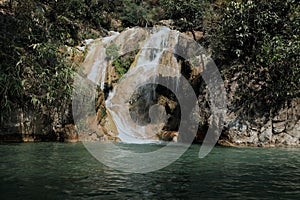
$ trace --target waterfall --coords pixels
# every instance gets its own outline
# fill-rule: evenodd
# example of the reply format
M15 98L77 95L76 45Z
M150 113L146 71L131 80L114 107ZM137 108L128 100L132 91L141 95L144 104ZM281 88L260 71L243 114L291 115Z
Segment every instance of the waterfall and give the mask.
M177 77L180 76L180 70L176 59L173 54L176 45L178 40L179 33L164 27L152 34L150 36L145 42L138 54L136 64L132 66L125 76L110 94L106 102L106 107L113 117L115 123L119 133L118 137L124 142L129 143L145 143L159 140L156 135L162 130L164 124L157 124L153 123L142 126L132 120L129 111L129 105L128 101L135 89L144 85L147 83L155 83L155 79L159 74L165 76ZM171 59L165 59L163 58L166 52L171 55ZM172 66L165 70L165 65ZM157 107L153 106L149 109L155 108L160 109ZM150 98L147 102L148 103L152 102ZM148 94L151 99L153 95ZM143 108L147 107L149 106L145 104Z
M174 54L176 53L175 49L178 42L179 32L171 30L165 27L159 27L152 30L138 28L128 29L122 33L114 33L112 36L90 42L89 50L83 65L87 78L95 84L100 85L100 89L104 91L104 87L106 80L106 75L111 76L107 71L110 66L110 70L114 67L107 57L106 52L109 45L113 43L118 47L118 55L126 54L129 50L133 51L138 50L135 59L127 73L123 76L110 92L105 102L105 107L117 130L118 136L122 142L129 143L145 143L154 142L159 140L158 136L167 121L165 108L153 102L156 97L155 91L156 85L156 80L158 76L167 77L171 77L173 79L167 83L178 86L181 73L181 69ZM137 109L145 109L150 118L150 123L144 124L140 124L138 120L134 121L131 116L130 111L130 101L133 94L137 92L139 88L146 89L145 105L139 105ZM147 85L152 84L150 88Z
M88 54L86 59L84 65L88 65L85 63L88 62L92 63L92 68L90 72L88 73L87 78L93 82L98 85L100 85L101 90L105 89L104 88L106 74L108 63L107 59L106 50L104 46L114 39L120 34L116 32L112 32L112 36L104 38L100 41L100 44L96 42L94 42L91 46L89 50L89 54Z

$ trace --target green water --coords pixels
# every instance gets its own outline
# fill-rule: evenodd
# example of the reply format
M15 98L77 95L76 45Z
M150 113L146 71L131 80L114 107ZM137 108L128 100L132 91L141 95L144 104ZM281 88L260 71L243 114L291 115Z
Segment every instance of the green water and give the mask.
M121 199L206 199L210 198L227 199L300 199L300 149L273 149L251 148L227 148L217 147L204 159L197 158L199 146L194 145L177 161L171 165L159 171L146 174L129 174L113 170L101 164L90 155L82 144L44 143L29 143L21 144L0 145L0 154L1 158L0 165L0 199ZM138 151L145 151L153 148L153 145L124 145L124 149L129 147Z

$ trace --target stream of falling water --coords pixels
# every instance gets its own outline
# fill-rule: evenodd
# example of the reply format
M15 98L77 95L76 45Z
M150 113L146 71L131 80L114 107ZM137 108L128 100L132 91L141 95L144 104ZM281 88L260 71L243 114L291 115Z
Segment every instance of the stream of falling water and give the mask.
M162 128L164 127L164 123L155 119L146 125L141 125L132 119L129 110L129 102L133 93L137 91L137 89L142 88L147 84L153 84L152 88L146 96L146 100L145 105L137 109L143 109L147 108L152 109L153 99L155 98L156 78L160 76L172 78L169 84L175 84L177 88L179 78L181 75L181 70L179 65L175 56L176 52L176 46L178 42L179 32L170 30L169 28L161 27L152 32L145 34L145 32L139 32L139 29L128 29L126 34L115 33L111 36L92 43L90 47L89 52L83 64L85 66L90 66L87 78L96 84L100 86L101 90L104 90L105 79L109 67L106 51L107 46L113 42L119 47L119 54L128 53L125 47L128 43L137 43L136 38L144 34L146 36L141 47L137 55L135 64L132 64L129 70L109 94L108 98L105 102L106 108L113 120L118 132L118 136L122 142L129 143L147 143L159 140L157 134L161 132ZM131 49L133 52L137 49Z
M158 75L176 77L180 77L180 69L176 59L174 56L174 50L178 41L179 33L166 28L163 28L154 33L147 39L139 53L135 66L132 66L123 79L114 89L110 94L106 102L107 109L111 114L118 130L119 134L118 136L122 142L129 143L146 143L159 140L156 135L163 129L164 124L155 124L151 123L145 126L141 126L132 120L129 111L129 106L128 102L134 91L147 83L155 83L155 80ZM167 51L169 56L170 54L172 59L162 59ZM154 95L147 95L152 99ZM148 106L144 104L143 109ZM150 103L151 99L146 101ZM168 66L168 68L164 67Z
M91 72L88 74L87 78L96 84L100 84L101 91L102 90L104 89L105 79L108 63L106 57L106 50L104 47L104 46L114 39L120 34L116 32L113 32L113 35L109 37L103 38L101 42L102 42L100 48L97 43L93 43L90 50L91 52L93 52L88 55L86 60L89 60L93 63L92 66ZM88 56L91 55L90 57ZM100 73L100 77L99 75Z

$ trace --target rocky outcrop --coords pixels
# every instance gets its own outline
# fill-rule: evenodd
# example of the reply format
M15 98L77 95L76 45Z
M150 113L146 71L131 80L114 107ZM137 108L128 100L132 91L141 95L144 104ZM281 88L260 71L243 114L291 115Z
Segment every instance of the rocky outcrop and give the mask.
M224 132L221 140L218 142L223 145L244 146L260 146L265 147L288 146L293 146L295 147L300 146L300 99L293 99L290 103L286 104L276 113L272 116L268 117L264 116L251 119L236 114L238 113L233 113L229 115L227 121Z
M227 90L229 112L227 115L226 123L219 144L227 146L242 146L269 147L288 146L299 147L300 145L300 100L299 98L290 99L290 102L281 102L276 105L276 107L271 107L258 99L250 104L249 109L243 110L244 109L243 105L238 104L235 102L235 98L242 89L238 83L238 79L241 75L238 73L225 80L225 86ZM248 87L254 88L254 91L259 89L263 83L259 82L256 85L250 82Z
M50 119L49 115L42 114L38 112L31 110L25 110L19 109L14 112L7 118L5 120L1 120L0 133L0 142L25 142L48 141L76 142L78 141L78 134L76 129L74 125L67 123L63 123L59 117L62 114L58 113L51 113L56 116L54 121Z
M224 84L227 92L228 104L228 111L224 126L223 132L219 141L219 145L232 146L261 146L265 147L282 146L299 146L299 140L300 124L299 111L300 107L299 100L295 99L281 108L280 110L271 114L259 111L257 114L241 112L242 108L234 104L236 94L239 92L240 88L238 81L239 73L225 79ZM102 84L107 86L104 89L99 91L99 97L97 103L97 119L90 120L88 123L94 129L87 131L90 137L81 137L83 140L118 141L118 131L113 118L106 109L106 100L108 96L108 92L118 85L118 81L122 76L118 70L127 73L127 71L137 65L141 56L141 52L137 51L132 52L132 49L140 49L147 44L147 40L153 32L140 28L126 29L123 33L104 39L97 40L88 45L92 55L89 59L89 53L84 65L84 70L87 75L92 71L91 67L95 61L93 56L96 55L106 56L96 51L100 51L96 46L102 45L104 49L112 47L112 44L116 44L116 49L120 54L125 55L118 58L120 62L113 62L109 61L102 66L107 68L105 78L99 79ZM164 52L159 62L161 66L170 65L180 70L182 75L188 80L194 89L197 96L201 113L196 114L199 121L199 128L194 142L202 142L206 135L209 125L213 121L210 108L209 94L207 86L201 76L207 60L204 49L200 48L193 41L185 38L193 38L193 33L179 34L175 51L182 56L177 58L174 64L173 55L169 52ZM151 122L149 111L152 105L157 104L165 108L167 116L167 120L162 127L162 129L157 135L159 139L167 141L177 141L179 133L178 129L181 119L180 107L177 101L166 88L149 86L143 88L144 92L137 92L132 94L131 98L127 100L130 105L130 115L134 122L140 125L144 125ZM172 28L172 21L162 21L168 26ZM166 69L160 66L159 73L164 74ZM155 98L145 95L145 93L151 94L155 92ZM195 60L194 55L204 55L200 58ZM259 88L259 85L250 85L248 87ZM127 67L119 64L128 62ZM171 76L176 79L177 72ZM202 37L202 33L197 33L198 37ZM181 57L187 58L189 62L187 62ZM122 92L126 89L124 85ZM214 98L218 98L217 93ZM153 54L158 53L153 51Z
M146 42L154 31L140 28L126 29L122 34L112 32L110 37L90 41L86 41L86 46L77 47L80 56L73 59L82 60L83 54L87 54L80 71L82 78L79 83L83 85L83 79L87 79L91 82L97 82L98 86L89 83L86 88L82 88L83 91L97 92L96 101L92 103L92 114L81 109L85 104L80 105L73 102L73 111L82 110L83 117L74 115L77 120L76 126L70 121L62 119L67 114L56 111L48 115L37 113L31 110L17 110L9 118L2 120L0 128L0 141L60 141L65 142L88 141L120 141L119 123L123 123L123 128L128 125L128 120L121 119L118 121L114 115L118 110L126 108L115 106L108 109L107 103L116 105L123 104L129 107L131 122L141 126L145 126L155 132L151 139L177 142L180 135L178 128L181 122L181 115L180 106L177 99L171 91L164 87L155 85L142 86L138 91L127 91L128 84L120 84L123 75L128 75L129 70L145 63L152 64L156 61L160 66L156 69L160 75L168 74L165 78L171 83L177 84L179 72L187 79L197 95L200 112L192 114L199 123L198 131L194 142L202 142L210 124L214 121L210 108L210 97L207 86L201 76L206 63L205 50L196 46L192 40L187 40L192 34L174 34L161 41L156 45L161 45L165 48L175 47L175 52L182 56L174 57L172 51L155 50L151 51L140 51L141 48L149 49L158 41ZM261 109L250 113L241 112L242 108L234 103L234 97L240 90L238 80L238 74L225 80L228 102L228 112L225 120L223 132L219 140L219 145L230 146L254 146L265 147L288 146L300 147L300 99L296 98L282 105L280 109L265 113ZM137 76L131 74L129 83L133 84L138 80L142 81L151 74L147 67L136 70ZM119 94L119 98L109 97L117 87ZM194 55L204 55L200 58L195 60ZM184 88L177 87L184 93ZM171 66L171 69L166 69L165 66ZM263 104L256 108L264 108ZM213 98L219 98L216 93ZM153 126L160 122L156 128ZM159 35L155 39L163 37ZM186 61L181 57L187 57ZM155 58L159 54L160 58ZM256 85L252 87L260 87Z
M58 136L57 140L61 142L77 142L79 141L79 137L78 132L74 124L67 124L60 128L55 129L55 135Z

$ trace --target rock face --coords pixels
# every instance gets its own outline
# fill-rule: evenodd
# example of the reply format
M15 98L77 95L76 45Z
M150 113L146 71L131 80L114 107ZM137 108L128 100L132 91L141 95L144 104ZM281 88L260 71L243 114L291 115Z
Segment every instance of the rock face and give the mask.
M239 86L238 81L239 74L234 74L234 75L224 80L224 83L227 93L228 112L227 113L223 131L218 143L224 146L243 146L266 147L300 147L300 133L299 129L300 119L300 98L289 99L291 101L276 105L276 108L264 109L269 105L264 105L261 101L251 102L250 106L253 106L254 109L250 109L244 112L242 105L236 104L235 99L238 96L241 89ZM208 97L207 87L203 84L199 83L199 94L198 99L201 112L200 115L202 123L206 123L209 122L210 111ZM260 88L257 85L252 88ZM202 138L201 133L198 137Z
M59 113L52 113L58 117L54 121L50 121L48 116L36 112L31 110L23 110L19 109L10 115L11 116L4 121L4 119L1 123L0 130L0 142L23 142L46 141L51 141L74 142L78 142L78 134L76 129L73 124L62 124L59 118Z
M109 37L97 40L91 43L89 47L87 56L82 66L83 67L81 77L76 80L74 85L78 85L78 91L83 91L83 79L88 79L87 82L91 81L98 86L99 96L96 104L98 120L94 127L94 131L103 131L97 135L104 135L108 138L115 138L116 136L125 142L145 142L162 139L165 140L181 141L189 139L178 132L181 121L180 106L184 109L190 109L191 105L196 107L196 100L190 105L179 105L177 97L174 95L174 91L178 91L182 96L187 96L187 88L183 85L181 80L184 77L190 81L194 81L193 86L196 88L198 82L193 80L198 78L203 68L204 61L195 55L204 55L205 53L199 45L189 37L176 31L173 31L166 27L156 27L152 29L135 28L126 30L120 34L116 33ZM90 124L86 124L89 113L82 114L78 114L75 120L76 124L85 124L91 127ZM79 111L82 107L79 105L87 105L82 100L86 95L78 93L78 103L73 103L73 110ZM193 60L193 64L187 64L183 58ZM82 132L91 132L82 126ZM167 85L157 85L158 80ZM92 88L92 85L84 88ZM196 129L192 125L190 129ZM189 126L187 125L185 121L185 127Z
M214 120L210 109L212 95L209 95L208 88L201 76L208 58L204 50L198 47L191 39L191 33L183 34L177 32L167 33L171 30L160 27L150 30L139 28L128 29L121 33L111 32L111 36L87 42L86 47L80 47L82 53L87 53L80 72L80 78L76 80L80 86L78 95L73 97L73 114L76 125L67 120L62 120L64 113L52 112L55 120L50 122L47 116L31 111L16 110L8 119L2 121L0 128L0 141L16 142L29 141L60 141L65 142L88 141L114 141L127 140L126 131L145 137L150 140L180 141L181 107L174 93L164 86L148 83L133 91L127 89L152 76L154 72L184 94L186 88L177 86L179 76L182 75L187 80L194 90L197 97L200 113L192 113L193 119L199 124L195 142L202 142L210 125ZM300 147L300 99L296 98L285 104L277 112L260 114L261 112L245 115L239 106L233 104L235 94L239 91L239 86L235 76L230 79L226 79L224 85L227 92L228 106L228 111L224 126L223 132L219 140L219 145L230 146L259 146L264 147L287 146ZM213 98L218 98L218 94L213 94ZM202 55L195 59L194 55ZM124 77L128 80L124 84ZM118 112L122 112L120 117Z
M265 117L267 116L253 118L245 117L236 113L228 114L228 118L221 139L219 140L219 144L229 146L247 146L270 147L285 147L283 146L300 147L300 106L299 99L294 99L289 103L284 106L273 116Z

